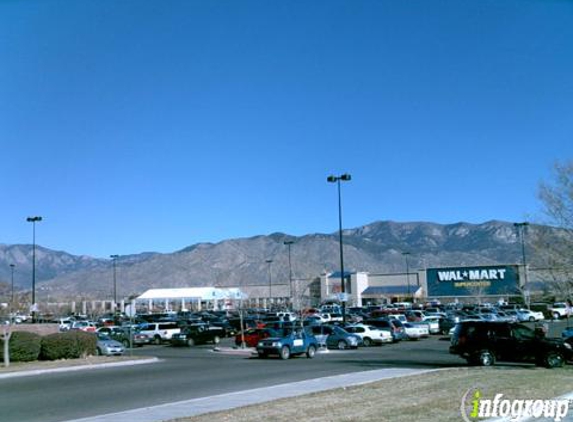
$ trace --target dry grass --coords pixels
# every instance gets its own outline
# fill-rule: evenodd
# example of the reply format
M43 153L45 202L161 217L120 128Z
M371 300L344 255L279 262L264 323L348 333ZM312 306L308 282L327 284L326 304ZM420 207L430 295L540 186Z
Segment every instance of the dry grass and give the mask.
M460 409L462 397L469 389L480 388L485 398L502 392L505 398L543 399L555 397L573 391L573 367L569 366L562 369L549 370L541 368L527 367L464 368L444 370L422 375L386 380L362 386L340 389L276 401L232 410L176 420L178 422L210 422L214 421L251 422L263 421L284 422L302 419L306 422L346 422L353 421L368 422L457 421L461 420Z

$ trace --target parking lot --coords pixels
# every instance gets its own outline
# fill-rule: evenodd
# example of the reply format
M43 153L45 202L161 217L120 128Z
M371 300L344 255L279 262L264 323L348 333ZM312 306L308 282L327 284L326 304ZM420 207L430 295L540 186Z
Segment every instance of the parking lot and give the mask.
M197 398L347 373L384 368L415 368L424 369L468 366L466 361L449 353L449 339L441 335L433 335L424 339L371 347L360 347L355 350L331 350L318 352L313 360L300 356L285 361L278 358L262 359L248 353L236 353L232 338L224 338L219 345L223 352L215 352L211 344L188 347L174 347L167 345L152 345L131 349L127 353L136 356L153 356L159 358L159 362L154 364L68 373L50 374L42 376L0 380L0 405L7 420L19 420L53 422L115 412ZM558 335L566 326L566 321L548 322L551 335ZM500 364L500 366L532 366L528 364Z

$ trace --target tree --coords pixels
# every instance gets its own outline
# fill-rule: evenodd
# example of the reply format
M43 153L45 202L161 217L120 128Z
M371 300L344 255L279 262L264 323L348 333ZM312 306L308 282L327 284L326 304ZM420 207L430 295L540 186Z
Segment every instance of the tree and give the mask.
M543 211L547 219L545 227L541 226L533 233L532 245L535 250L536 258L543 262L546 269L543 273L546 273L545 280L556 297L564 299L572 296L573 292L573 160L565 163L556 163L554 167L553 179L550 183L542 182L539 188L539 197L543 206Z

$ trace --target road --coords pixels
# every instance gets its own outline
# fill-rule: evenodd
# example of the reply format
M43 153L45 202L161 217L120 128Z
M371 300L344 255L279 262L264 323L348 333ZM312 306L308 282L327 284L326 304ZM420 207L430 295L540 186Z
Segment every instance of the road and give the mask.
M56 422L172 402L326 376L387 367L431 368L464 365L464 361L447 353L449 342L434 337L426 340L348 351L333 351L317 355L315 359L300 357L284 361L277 359L266 360L212 352L212 346L200 346L192 348L174 348L166 346L151 346L133 351L138 355L156 356L162 360L154 364L44 375L0 380L0 397L1 421L6 422Z

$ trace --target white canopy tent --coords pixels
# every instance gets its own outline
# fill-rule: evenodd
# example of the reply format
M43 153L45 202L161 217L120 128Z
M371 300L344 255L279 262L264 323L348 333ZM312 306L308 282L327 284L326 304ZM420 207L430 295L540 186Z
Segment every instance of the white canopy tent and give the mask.
M186 303L195 303L200 311L203 302L208 306L211 302L213 308L216 308L219 301L225 302L225 306L229 306L229 301L246 299L249 297L238 288L225 288L201 287L199 288L180 288L158 289L152 289L148 290L135 299L139 302L147 301L150 310L154 308L154 303L163 302L166 310L172 310L172 302L181 303L181 310L187 310Z

